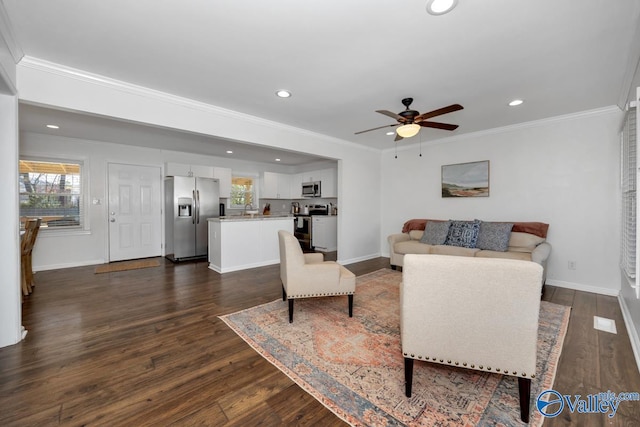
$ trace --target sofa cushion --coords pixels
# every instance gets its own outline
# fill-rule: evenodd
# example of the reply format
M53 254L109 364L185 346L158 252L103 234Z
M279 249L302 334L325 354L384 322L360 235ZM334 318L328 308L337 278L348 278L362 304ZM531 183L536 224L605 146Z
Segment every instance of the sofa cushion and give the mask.
M531 252L541 243L546 239L532 234L520 232L511 232L508 251L521 252Z
M481 249L473 248L469 248L447 245L436 245L431 247L431 254L446 255L462 256L473 257Z
M504 252L508 249L511 231L513 227L513 223L487 222L481 222L477 240L476 247L481 249Z
M399 242L394 245L394 249L395 253L400 254L429 254L432 247L432 245L421 243L417 240L411 240Z
M459 221L451 220L451 226L450 226L445 245L469 248L475 248L476 246L480 224L480 220L468 221Z
M412 241L413 240L421 240L422 236L423 236L424 232L423 230L412 230L408 233Z
M523 252L495 251L489 250L479 250L475 255L475 257L491 258L513 259L517 260L532 261L531 253Z
M429 221L426 225L423 235L420 241L423 243L434 245L443 245L446 241L451 223L450 221L438 222L433 221Z

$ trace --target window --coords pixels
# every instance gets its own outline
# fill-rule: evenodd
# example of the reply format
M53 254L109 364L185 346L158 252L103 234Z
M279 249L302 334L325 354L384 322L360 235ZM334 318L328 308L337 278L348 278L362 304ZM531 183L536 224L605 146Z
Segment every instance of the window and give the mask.
M621 163L622 217L621 256L621 268L632 286L636 289L636 294L639 295L639 289L637 283L637 223L636 219L637 211L637 159L638 155L637 151L636 124L636 108L630 108L626 116L621 137Z
M70 228L77 229L83 226L82 162L70 161L19 160L19 169L20 220L32 217L38 217L42 219L42 226L47 228L66 229Z
M232 178L231 199L231 208L243 208L249 204L254 205L255 196L254 193L254 178L235 176Z

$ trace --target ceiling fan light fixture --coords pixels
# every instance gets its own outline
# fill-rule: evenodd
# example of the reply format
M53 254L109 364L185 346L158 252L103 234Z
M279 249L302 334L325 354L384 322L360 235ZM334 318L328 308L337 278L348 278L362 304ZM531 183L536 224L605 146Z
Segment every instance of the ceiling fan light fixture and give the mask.
M426 8L427 12L432 15L442 15L448 13L456 7L458 0L428 0Z
M410 124L406 124L401 126L396 129L397 134L403 138L407 138L415 136L419 131L421 127L417 124L413 123Z

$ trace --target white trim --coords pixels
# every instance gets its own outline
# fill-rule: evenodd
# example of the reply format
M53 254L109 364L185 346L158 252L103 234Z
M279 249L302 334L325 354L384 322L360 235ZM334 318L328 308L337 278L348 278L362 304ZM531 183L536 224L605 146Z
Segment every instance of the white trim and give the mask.
M620 289L613 289L605 287L602 287L587 285L571 282L562 281L550 279L546 279L546 284L553 286L587 292L610 296L619 297L620 293Z
M0 36L4 39L11 54L14 60L14 63L18 63L24 56L24 52L17 41L13 27L5 8L3 2L0 2Z
M276 259L278 260L273 260L263 261L255 263L251 263L242 265L238 265L230 267L224 268L220 268L216 266L209 262L208 268L220 274L232 272L249 269L266 266L278 264L280 263L280 259Z
M19 67L29 68L39 71L68 78L72 78L83 82L97 85L158 101L171 103L175 105L225 117L276 129L313 137L339 144L378 153L379 149L358 144L345 140L336 138L277 122L227 109L160 91L136 85L107 77L28 56L24 56L18 64Z
M604 115L622 111L616 106L609 106L601 108L574 113L521 123L495 128L441 138L436 140L417 142L410 144L404 144L396 149L400 152L415 148L421 144L425 146L437 145L479 138L485 136L507 133L541 126L549 124L588 117ZM395 152L396 147L388 148L382 150L383 153Z
M618 295L618 299L627 331L628 335L632 348L638 369L640 372L640 338L633 322L631 315L622 295Z
M41 265L33 268L34 272L43 271L62 269L87 266L94 265L99 265L107 263L104 259L98 259L94 260L90 260L81 262L76 262L60 264Z
M365 261L376 258L381 257L381 256L380 252L372 254L371 254L360 257L348 259L338 259L337 262L338 263L342 265L346 265L358 262Z

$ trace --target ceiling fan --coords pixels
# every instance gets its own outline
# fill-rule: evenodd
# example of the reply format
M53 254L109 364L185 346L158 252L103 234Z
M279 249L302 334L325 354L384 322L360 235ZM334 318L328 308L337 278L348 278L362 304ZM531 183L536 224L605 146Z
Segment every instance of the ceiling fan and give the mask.
M376 110L376 112L390 117L396 119L398 123L391 124L357 132L354 134L359 134L388 127L394 127L399 126L396 130L396 134L395 141L414 136L418 133L421 127L428 127L452 131L459 127L458 125L429 121L427 119L464 109L460 104L454 104L435 110L421 114L417 111L413 110L409 108L414 98L404 98L401 103L407 108L398 114L385 110Z

